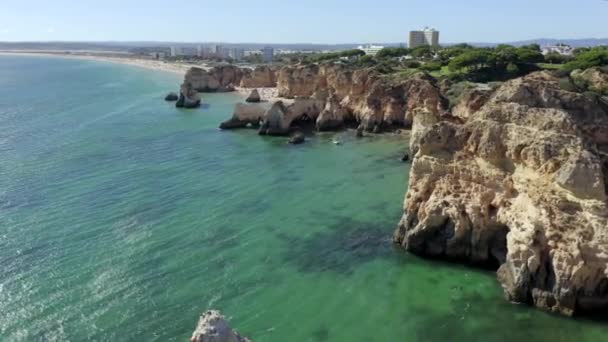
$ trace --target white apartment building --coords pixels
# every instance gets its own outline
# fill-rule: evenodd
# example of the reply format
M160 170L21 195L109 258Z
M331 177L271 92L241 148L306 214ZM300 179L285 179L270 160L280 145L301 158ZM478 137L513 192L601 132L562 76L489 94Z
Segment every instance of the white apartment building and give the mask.
M172 46L170 49L170 55L173 57L179 56L183 55L183 49L180 47Z
M384 46L378 45L373 45L369 44L367 45L363 45L358 47L358 49L364 51L366 55L373 56L375 56L380 50L384 49Z
M409 48L414 48L422 46L426 46L437 47L439 46L439 31L432 28L425 27L423 30L415 31L410 31L409 38Z
M573 54L574 48L568 45L564 44L558 44L554 45L551 45L542 47L542 55L546 55L550 53L557 53L561 55L564 55L569 56Z
M229 57L236 61L239 61L243 59L245 55L245 50L241 48L231 48L229 52Z

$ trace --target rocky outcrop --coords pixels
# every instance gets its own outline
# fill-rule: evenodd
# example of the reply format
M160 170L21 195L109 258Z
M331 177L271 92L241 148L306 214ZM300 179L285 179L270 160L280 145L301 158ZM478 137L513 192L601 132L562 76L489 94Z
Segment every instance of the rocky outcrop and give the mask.
M290 129L296 120L299 120L305 122L315 122L323 107L323 102L313 98L296 98L292 103L287 105L281 101L275 102L272 106L264 115L264 119L259 131L259 134L264 135L289 135Z
M395 241L409 250L418 254L498 267L498 277L510 301L528 303L555 312L571 315L575 312L608 307L608 111L597 99L561 89L557 78L545 71L507 82L498 89L490 92L471 92L463 96L463 102L456 107L452 116L426 110L413 113L412 151L415 155L410 173L409 187L405 202L405 213L395 234Z
M260 124L264 119L267 110L264 106L257 104L246 104L240 103L236 105L235 110L232 117L228 120L221 123L220 126L221 129L229 129L244 128L249 126L254 127L259 127Z
M269 66L259 66L252 70L250 69L243 69L243 74L240 81L239 86L243 88L272 88L276 87L277 83L277 71Z
M176 107L181 108L195 108L200 106L201 100L200 94L194 88L190 83L183 83L180 89L180 93L179 98L176 103Z
M175 93L175 92L171 92L165 96L165 101L172 102L177 101L179 98L178 94Z
M247 97L246 102L251 103L258 103L261 101L261 97L257 89L253 89L249 96Z
M240 336L238 332L234 331L229 325L224 316L218 311L211 310L204 313L200 318L196 328L191 337L189 342L251 342L248 338Z
M360 130L379 132L387 128L410 126L414 115L420 112L429 113L428 118L440 118L446 115L447 101L441 94L435 80L429 76L421 74L399 81L388 80L370 69L351 70L347 67L338 65L311 65L288 66L281 69L277 81L279 96L293 100L291 104L276 102L265 114L260 134L283 135L288 134L292 123L300 120L314 123L317 129L321 131L338 129L346 125L354 124L360 126ZM437 121L427 122L423 120L417 120L418 125L429 125Z
M188 83L192 85L193 88L199 92L230 92L235 90L235 87L239 85L243 74L242 69L231 65L226 65L222 66L218 66L208 70L196 67L190 68L186 73L184 83Z
M266 66L261 66L254 69L255 70L241 68L231 65L223 65L214 67L209 70L197 67L190 68L185 75L184 83L190 83L193 88L199 92L230 92L234 91L236 87L259 88L276 87L276 71Z

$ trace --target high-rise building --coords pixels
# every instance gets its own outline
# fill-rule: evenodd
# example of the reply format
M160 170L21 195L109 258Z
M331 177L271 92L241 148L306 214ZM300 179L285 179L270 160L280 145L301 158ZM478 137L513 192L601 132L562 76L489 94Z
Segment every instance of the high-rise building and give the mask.
M172 46L170 49L170 55L173 57L179 56L183 55L183 51L181 47Z
M426 46L437 47L439 46L439 31L435 30L436 29L426 27L422 30L418 31L410 31L409 38L409 48L414 48L422 46Z
M239 61L243 59L245 54L245 50L241 48L231 48L229 52L229 57L236 61Z
M267 62L272 62L272 61L274 58L274 48L268 46L263 48L262 53L263 57L263 61L269 63Z

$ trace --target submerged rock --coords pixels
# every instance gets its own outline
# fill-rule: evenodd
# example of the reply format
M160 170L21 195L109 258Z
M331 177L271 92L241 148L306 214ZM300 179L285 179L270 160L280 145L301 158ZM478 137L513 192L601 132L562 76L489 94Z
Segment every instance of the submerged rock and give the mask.
M297 131L299 132L295 132L291 137L288 142L291 144L301 144L305 142L305 135L301 132Z
M200 318L196 328L191 337L189 342L251 342L248 338L240 336L236 331L231 328L223 315L219 311L211 310L204 313Z
M174 92L170 92L170 93L166 95L165 100L165 101L172 102L177 101L179 99L179 95L178 94Z
M395 241L414 253L499 267L498 277L509 301L529 303L547 310L567 315L582 311L608 307L608 113L600 104L581 94L561 89L557 78L546 72L540 72L506 82L491 94L475 93L462 97L465 102L458 105L458 118L433 116L430 112L415 113L412 143L416 152L412 165L404 215L395 234Z
M246 102L251 103L258 103L261 101L261 97L257 89L253 89L249 96L247 97Z

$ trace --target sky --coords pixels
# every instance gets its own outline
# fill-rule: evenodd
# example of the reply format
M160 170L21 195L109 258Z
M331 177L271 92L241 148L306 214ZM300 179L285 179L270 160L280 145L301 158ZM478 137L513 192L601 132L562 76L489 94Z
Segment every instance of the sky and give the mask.
M441 43L472 42L505 42L541 38L608 38L608 0L363 0L127 0L0 0L0 41L153 41L255 43L315 43L319 44L405 42L409 31L429 26L441 31Z

